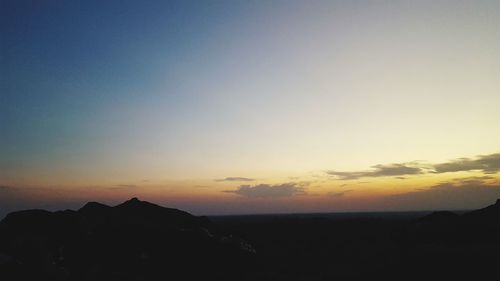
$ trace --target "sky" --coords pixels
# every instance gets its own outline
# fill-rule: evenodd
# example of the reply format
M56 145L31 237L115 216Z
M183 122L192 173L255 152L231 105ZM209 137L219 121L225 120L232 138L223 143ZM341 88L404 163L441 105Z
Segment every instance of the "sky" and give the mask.
M482 207L500 198L500 3L496 1L291 1L278 0L218 1L124 1L0 0L0 217L13 210L27 208L76 209L89 200L113 204L135 197L198 214L220 214L468 209Z

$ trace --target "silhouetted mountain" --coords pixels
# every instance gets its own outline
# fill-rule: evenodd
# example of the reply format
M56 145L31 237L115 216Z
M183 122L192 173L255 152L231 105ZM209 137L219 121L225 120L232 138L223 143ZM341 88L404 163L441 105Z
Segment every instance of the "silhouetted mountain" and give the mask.
M456 221L459 217L459 215L455 213L448 211L437 211L439 212L434 212L418 220L421 222L428 223L445 223L452 222Z
M470 212L463 215L464 218L470 222L479 223L481 223L493 225L500 226L500 199L498 199L494 205L491 205L485 208L473 211Z
M0 224L0 280L79 280L83 281L104 280L273 280L354 280L381 279L385 280L462 279L482 280L496 273L497 265L500 261L500 203L478 210L462 214L444 211L436 212L417 218L413 215L377 216L368 213L364 215L336 216L318 214L307 216L285 216L281 215L212 217L197 217L183 211L163 207L135 198L113 207L94 202L88 203L77 211L50 212L41 210L30 210L11 213Z
M458 222L463 223L486 224L498 225L500 222L500 199L498 199L495 204L488 206L484 208L464 213L463 215L459 215L455 213L447 211L442 211L434 212L430 214L419 219L418 222L422 223L435 224L441 224L456 223Z
M14 212L8 215L0 224L0 280L158 280L190 280L209 279L234 280L240 278L253 259L254 251L250 245L241 239L222 233L206 219L193 216L186 212L175 209L166 208L134 198L114 207L94 202L88 203L77 211L65 211L51 212L40 210L33 210Z
M442 243L469 243L474 240L483 241L494 241L498 240L496 233L500 233L500 200L496 200L496 204L477 210L467 212L461 215L446 211L435 212L420 219L410 227L413 237L421 240L432 241Z
M83 207L78 210L78 212L86 216L95 216L105 214L113 209L112 208L112 207L96 202L87 202Z
M500 205L498 200L497 203L482 209L465 213L461 215L445 211L435 212L407 225L402 246L405 252L404 259L410 262L418 262L420 266L419 272L413 277L424 278L429 274L435 278L462 278L480 280L495 273L496 264L500 261L500 228L492 226L500 222ZM411 270L411 266L405 265L404 270Z

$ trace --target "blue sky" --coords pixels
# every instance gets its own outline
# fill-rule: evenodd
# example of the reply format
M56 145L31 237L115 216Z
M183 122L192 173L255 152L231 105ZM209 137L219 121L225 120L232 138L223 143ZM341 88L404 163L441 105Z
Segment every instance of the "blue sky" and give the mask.
M290 192L292 196L343 194L352 199L353 205L326 203L322 210L383 208L391 205L370 205L366 199L409 192L417 188L432 186L455 177L481 176L483 172L476 170L447 178L416 175L413 181L390 180L363 185L354 191L344 192L342 179L332 178L328 171L368 174L375 166L413 162L442 163L463 157L470 159L498 153L500 138L498 105L500 101L498 78L500 74L500 5L496 1L54 1L2 1L0 5L1 62L0 89L0 185L22 190L22 194L42 193L45 201L51 198L43 189L60 190L66 198L73 198L85 188L93 188L87 197L97 196L109 200L133 195L179 197L170 203L182 206L191 199L197 202L187 204L202 213L222 202L236 202L241 182L213 181L225 178L255 178L249 186L263 190L285 187L299 187L310 192ZM98 193L118 185L141 188L116 195ZM284 202L281 208L314 210L314 197L307 208L292 200ZM246 212L262 203L248 203ZM485 204L477 200L461 205ZM237 206L228 211L239 212Z

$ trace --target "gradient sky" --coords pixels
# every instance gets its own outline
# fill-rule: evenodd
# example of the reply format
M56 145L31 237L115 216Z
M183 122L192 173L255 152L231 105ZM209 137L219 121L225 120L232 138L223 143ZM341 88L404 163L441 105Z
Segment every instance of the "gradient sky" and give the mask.
M0 217L9 211L22 208L74 208L91 199L113 204L133 196L200 214L447 209L463 209L485 206L500 197L500 3L496 1L100 1L48 1L0 0Z

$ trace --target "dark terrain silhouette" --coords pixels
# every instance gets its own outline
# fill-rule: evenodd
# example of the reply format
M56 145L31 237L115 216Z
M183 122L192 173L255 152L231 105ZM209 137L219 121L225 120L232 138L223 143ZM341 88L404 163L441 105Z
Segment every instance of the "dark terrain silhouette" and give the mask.
M41 210L29 210L10 213L0 224L0 280L253 280L360 280L373 279L406 280L467 278L474 280L487 280L495 278L500 260L500 200L486 208L461 214L443 211L422 215L373 216L368 213L361 215L329 216L325 214L311 215L278 215L197 217L179 210L166 208L134 198L114 207L94 202L88 203L77 211L50 212Z
M0 224L0 251L4 260L1 266L0 280L197 280L201 277L213 280L231 280L238 279L254 256L253 248L242 240L223 234L206 218L193 216L180 210L166 208L134 198L115 207L111 207L95 202L88 203L77 211L65 211L51 212L40 210L31 210L10 213Z

